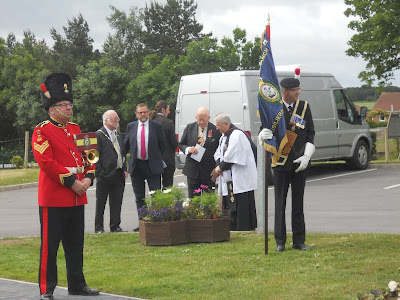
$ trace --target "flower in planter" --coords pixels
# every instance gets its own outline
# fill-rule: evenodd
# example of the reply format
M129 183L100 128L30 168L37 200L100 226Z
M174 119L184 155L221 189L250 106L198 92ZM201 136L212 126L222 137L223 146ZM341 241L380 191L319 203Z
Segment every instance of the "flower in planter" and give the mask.
M185 194L180 188L176 187L172 187L163 191L159 190L149 192L145 200L146 205L138 210L139 217L144 221L154 222L175 221L182 219L184 216L184 212L183 205Z
M363 300L372 299L400 299L400 288L397 282L393 281L390 281L387 288L385 289L380 289L372 290L368 292L360 293L357 295L357 299Z
M185 204L185 213L188 219L216 219L220 217L221 213L218 208L219 200L219 196L215 193L215 189L213 188L212 192L207 192L202 189L208 189L208 187L202 185L201 188L194 191L198 195L189 200L187 204Z

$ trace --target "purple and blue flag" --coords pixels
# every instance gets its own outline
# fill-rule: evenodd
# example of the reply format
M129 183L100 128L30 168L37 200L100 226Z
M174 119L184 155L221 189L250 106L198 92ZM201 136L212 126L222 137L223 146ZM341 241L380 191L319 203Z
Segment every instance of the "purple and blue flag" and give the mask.
M273 138L269 140L264 140L264 148L272 154L272 166L276 166L281 155L282 150L287 143L286 130L283 107L283 103L280 89L276 72L271 49L270 40L270 27L268 24L265 32L264 32L262 44L261 66L259 83L258 104L258 113L263 127L271 130L273 134Z

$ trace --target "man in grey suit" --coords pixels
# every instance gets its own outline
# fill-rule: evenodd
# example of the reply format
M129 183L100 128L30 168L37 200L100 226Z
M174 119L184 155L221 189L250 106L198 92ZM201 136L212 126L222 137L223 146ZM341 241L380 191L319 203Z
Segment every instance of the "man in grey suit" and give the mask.
M150 191L161 189L161 174L163 173L165 164L162 159L162 155L166 147L166 139L161 124L155 121L149 120L149 110L147 104L141 103L136 106L136 116L138 120L128 124L124 141L125 152L130 152L129 166L128 170L132 180L132 185L136 200L137 210L145 205L144 201L145 195L145 180L147 180L148 186ZM138 227L133 230L138 232Z
M96 132L97 140L97 149L100 155L99 160L96 164L95 177L96 175L96 202L95 233L104 233L104 228L103 219L105 207L107 200L109 196L110 218L110 232L123 232L120 226L121 220L121 208L125 184L125 178L129 175L126 171L126 167L122 136L117 131L120 119L117 113L113 110L108 110L103 115L103 127Z
M215 186L215 183L211 181L211 173L215 166L214 154L218 146L219 139L221 135L219 131L216 129L215 125L209 122L210 117L208 109L205 107L199 107L196 113L196 122L188 124L184 131L179 144L179 149L187 155L185 165L183 169L183 174L187 176L188 190L188 195L190 199L195 195L194 190L199 189L201 185L206 186L210 189ZM190 156L193 154L197 154L196 144L197 144L205 148L205 152L200 162L197 161Z

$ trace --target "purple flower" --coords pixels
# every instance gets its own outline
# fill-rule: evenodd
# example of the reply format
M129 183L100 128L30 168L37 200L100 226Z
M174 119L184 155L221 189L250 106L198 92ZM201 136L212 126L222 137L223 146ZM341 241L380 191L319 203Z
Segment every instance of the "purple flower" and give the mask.
M199 186L203 189L208 189L208 186L206 185L201 185Z
M200 189L195 189L194 192L197 193L201 193L202 189L198 188Z

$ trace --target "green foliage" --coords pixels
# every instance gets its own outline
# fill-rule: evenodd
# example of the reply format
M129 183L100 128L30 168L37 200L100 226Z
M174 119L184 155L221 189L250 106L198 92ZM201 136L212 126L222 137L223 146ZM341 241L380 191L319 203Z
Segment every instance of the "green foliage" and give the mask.
M113 12L107 19L111 28L115 30L115 34L109 35L103 46L104 57L111 66L119 66L132 73L132 77L140 71L144 57L143 30L143 14L142 10L135 7L130 8L129 14L119 10L113 6L110 6Z
M24 160L19 156L13 156L13 157L10 162L15 165L17 169L22 168L24 163Z
M170 187L169 189L163 190L150 191L148 196L145 199L146 206L143 207L138 210L138 214L141 219L145 221L153 222L174 221L182 219L184 215L183 208L182 204L185 197L185 193L180 188L176 187Z
M190 199L185 208L186 216L190 219L217 219L221 214L218 208L219 198L214 189L212 192L208 192L200 191L200 194Z
M376 122L368 120L366 120L369 126L369 128L374 128L387 127L387 122Z
M360 87L353 87L345 88L345 90L349 97L353 102L371 102L375 103L377 101L380 96L382 92L400 92L400 88L399 87L391 86L385 87L382 89L378 87L375 87L364 85Z
M368 118L374 118L376 116L383 116L385 117L389 116L390 113L386 110L379 109L375 109L368 112L367 117Z
M44 60L49 51L42 42L37 42L32 34L27 32L23 43L9 42L8 49L1 61L2 65L0 76L1 87L0 90L0 107L2 111L0 118L2 125L1 127L8 131L13 137L18 136L19 132L23 134L24 131L32 128L47 115L42 107L42 97L39 91L38 87L48 72L45 67ZM16 128L6 129L12 125ZM9 36L9 40L13 41L13 38Z
M125 100L121 108L123 117L127 120L131 120L134 118L135 108L138 103L146 103L150 109L161 99L165 100L169 103L175 104L178 87L177 82L179 83L180 76L178 72L180 69L178 60L173 55L167 56L163 58L158 55L148 55L144 61L144 71L141 72L134 81L131 81L127 87L126 102ZM156 63L159 59L160 63ZM172 108L176 105L171 105Z
M187 50L187 55L181 58L183 73L186 75L201 73L212 72L217 72L221 71L220 66L220 56L218 51L218 47L217 40L213 39L209 37L205 37L202 41L194 42L189 43Z
M167 56L172 55L178 56L185 54L188 44L193 41L200 41L205 35L201 33L203 26L197 22L195 15L197 7L193 0L167 0L165 6L156 2L152 2L144 8L144 24L146 29L143 33L143 41L147 54L155 53Z
M393 78L393 71L400 69L400 20L397 16L400 12L400 1L381 1L359 0L345 0L345 3L348 7L345 12L346 17L353 17L348 26L351 29L356 31L356 34L350 39L348 43L350 47L346 52L347 55L355 57L362 57L367 63L366 69L357 76L371 86L374 81L378 81L380 87L388 85Z
M89 60L99 58L99 54L93 51L93 39L89 37L89 26L80 13L78 17L74 17L72 20L68 20L68 27L63 26L65 38L53 28L49 30L54 41L53 54L54 63L51 69L52 72L63 72L69 74L75 80L77 73L76 67L80 65L85 65Z
M94 61L89 62L86 67L80 66L77 67L78 75L74 85L74 112L75 114L74 121L80 125L82 131L94 131L102 126L102 114L109 109L115 110L121 114L122 104L126 97L126 88L130 80L129 72L121 67L113 67L108 65L106 61L103 59L98 62ZM120 126L126 128L126 121L122 120Z

